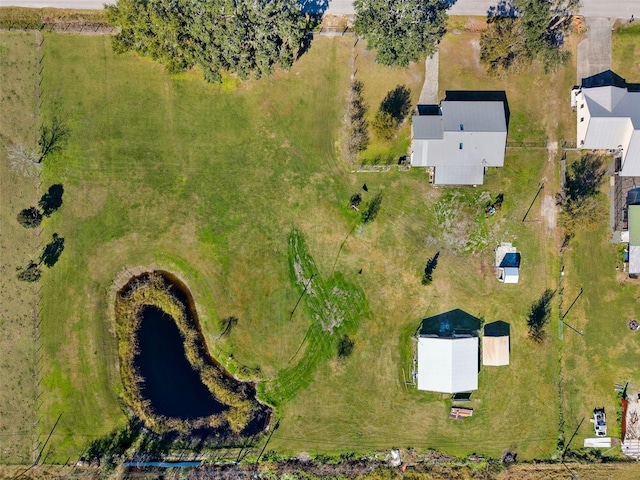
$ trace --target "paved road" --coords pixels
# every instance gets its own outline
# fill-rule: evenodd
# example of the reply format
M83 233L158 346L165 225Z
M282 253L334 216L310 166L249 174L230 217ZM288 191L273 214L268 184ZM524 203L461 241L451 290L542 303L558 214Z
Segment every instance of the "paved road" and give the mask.
M581 14L587 17L628 18L633 14L640 19L640 0L582 0ZM0 6L17 6L38 8L47 7L93 9L102 9L104 3L115 3L115 0L0 0ZM334 14L354 14L352 0L300 0L304 11ZM451 8L449 13L453 15L485 15L489 7L496 4L498 0L458 0Z

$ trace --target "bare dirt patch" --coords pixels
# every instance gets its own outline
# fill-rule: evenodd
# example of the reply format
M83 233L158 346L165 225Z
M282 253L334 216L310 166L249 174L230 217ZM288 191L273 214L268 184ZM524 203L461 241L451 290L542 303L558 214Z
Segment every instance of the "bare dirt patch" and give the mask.
M546 229L548 234L552 234L556 226L557 222L557 212L558 208L555 201L554 197L551 195L545 195L543 198L541 208L541 214L543 218Z

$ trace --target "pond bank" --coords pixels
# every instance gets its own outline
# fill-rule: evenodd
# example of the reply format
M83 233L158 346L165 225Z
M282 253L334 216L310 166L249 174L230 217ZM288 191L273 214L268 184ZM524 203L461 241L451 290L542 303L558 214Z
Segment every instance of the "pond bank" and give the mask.
M185 284L168 272L158 270L133 276L116 294L115 305L116 332L118 339L120 368L127 404L135 415L142 420L146 427L157 433L175 432L186 433L193 430L208 431L219 438L230 439L256 435L264 430L271 416L271 409L257 401L255 385L249 382L240 382L226 372L222 366L210 355L199 323L193 299Z

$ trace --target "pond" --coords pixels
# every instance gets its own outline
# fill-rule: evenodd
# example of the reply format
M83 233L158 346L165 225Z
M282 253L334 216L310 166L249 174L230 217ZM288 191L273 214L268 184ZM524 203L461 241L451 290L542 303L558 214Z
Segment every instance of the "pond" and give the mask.
M185 420L189 420L219 413L227 407L216 401L186 358L183 342L180 332L173 318L155 306L145 305L142 311L142 318L137 334L138 351L134 360L134 366L144 381L141 390L142 396L150 401L156 414Z
M187 286L169 272L153 271L132 277L118 292L116 299L116 320L119 332L121 371L128 405L148 428L158 432L179 431L231 440L254 435L264 431L271 418L271 409L257 400L255 383L246 381L241 381L232 376L210 355L199 321L194 300Z

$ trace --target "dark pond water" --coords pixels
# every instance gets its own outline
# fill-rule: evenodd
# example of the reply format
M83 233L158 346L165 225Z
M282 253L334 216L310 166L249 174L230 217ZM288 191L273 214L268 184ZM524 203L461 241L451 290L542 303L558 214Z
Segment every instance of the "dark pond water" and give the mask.
M142 396L150 401L155 414L187 420L219 413L227 407L216 401L207 388L201 381L197 372L193 370L185 355L183 341L174 319L155 306L144 306L142 313L142 320L137 335L139 349L134 361L137 370L145 380L142 389Z

